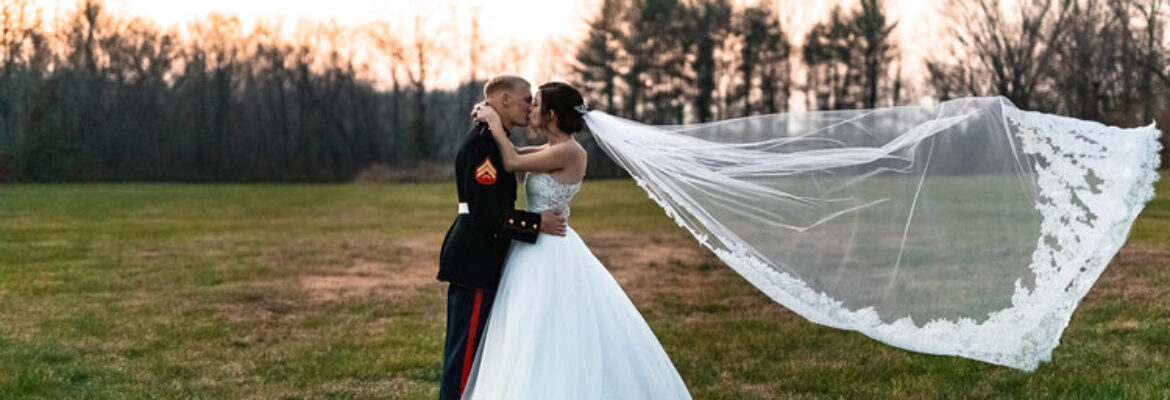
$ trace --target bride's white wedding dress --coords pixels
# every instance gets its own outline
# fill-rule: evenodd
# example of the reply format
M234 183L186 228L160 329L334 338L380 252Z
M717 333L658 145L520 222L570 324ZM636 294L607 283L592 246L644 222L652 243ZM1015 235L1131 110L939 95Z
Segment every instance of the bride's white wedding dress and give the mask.
M483 338L462 398L475 400L574 399L690 399L687 388L658 340L622 289L571 227L564 238L541 234L536 245L513 241ZM528 211L537 212L560 208L567 220L570 210L569 205L581 184L562 184L547 174L529 174L526 185Z

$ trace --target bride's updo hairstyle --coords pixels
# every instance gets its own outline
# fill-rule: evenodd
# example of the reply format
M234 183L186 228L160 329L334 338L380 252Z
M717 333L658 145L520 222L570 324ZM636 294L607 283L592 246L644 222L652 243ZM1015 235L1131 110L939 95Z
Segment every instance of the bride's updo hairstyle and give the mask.
M584 103L581 93L571 85L561 82L548 82L538 87L541 98L541 113L545 115L554 114L557 118L557 127L562 131L571 135L581 131L585 124L582 113L576 108Z

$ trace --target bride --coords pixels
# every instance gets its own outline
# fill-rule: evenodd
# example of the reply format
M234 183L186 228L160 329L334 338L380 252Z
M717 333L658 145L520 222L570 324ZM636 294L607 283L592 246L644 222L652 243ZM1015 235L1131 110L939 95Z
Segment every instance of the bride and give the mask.
M480 348L462 398L469 399L689 399L690 395L670 359L626 294L570 226L563 237L541 234L536 245L513 241ZM571 200L580 190L586 167L586 152L571 136L584 128L582 94L570 85L556 81L540 85L530 112L530 126L547 137L547 145L519 152L509 140L497 113L486 104L477 111L477 119L488 123L493 137L499 146L505 168L511 172L526 172L527 210L535 212L558 208L568 220Z

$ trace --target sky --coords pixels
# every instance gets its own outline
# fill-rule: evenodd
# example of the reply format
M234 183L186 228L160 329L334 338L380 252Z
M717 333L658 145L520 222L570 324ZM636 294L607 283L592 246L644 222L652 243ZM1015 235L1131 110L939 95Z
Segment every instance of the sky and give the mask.
M278 1L256 0L209 0L187 1L153 0L106 0L107 7L117 15L132 15L150 18L163 25L182 24L213 12L238 15L242 21L283 19L287 21L305 20L320 21L334 20L343 24L358 24L376 21L388 21L404 25L410 24L417 13L436 24L449 23L465 26L473 10L478 9L482 23L482 31L487 39L532 42L546 36L563 34L576 37L584 31L583 17L592 9L593 0L550 1L546 0L286 0ZM32 0L47 10L71 10L75 5L77 0Z
M450 32L456 39L469 36L471 15L478 13L481 23L481 35L486 43L501 44L491 46L494 57L483 65L485 69L500 69L526 76L537 81L560 78L568 63L567 54L586 32L585 20L595 11L598 0L286 0L280 2L257 0L209 0L187 1L155 0L106 0L107 7L114 15L146 17L164 26L184 24L213 12L238 15L247 31L255 20L294 22L299 21L324 22L333 20L343 25L355 26L372 22L388 22L408 34L417 15L430 30ZM920 74L923 57L944 47L946 22L937 11L940 0L885 0L890 17L899 21L897 32L907 74ZM797 44L813 23L826 18L833 4L851 7L857 0L820 1L816 0L776 0L790 36ZM75 6L77 0L32 0L51 16L55 9L67 12ZM433 84L442 87L457 83L466 73L446 67ZM460 49L451 49L452 54L466 54Z

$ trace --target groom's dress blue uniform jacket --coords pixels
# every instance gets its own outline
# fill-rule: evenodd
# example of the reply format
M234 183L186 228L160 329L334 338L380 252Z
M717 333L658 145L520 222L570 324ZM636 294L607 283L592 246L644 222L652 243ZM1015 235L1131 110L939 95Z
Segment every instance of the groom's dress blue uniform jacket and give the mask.
M472 129L457 155L455 165L455 174L459 202L468 204L468 213L458 215L447 233L442 246L438 279L455 284L494 291L498 286L507 252L513 239L535 244L539 232L540 214L515 209L517 183L514 175L504 169L499 149L486 124L479 123Z

